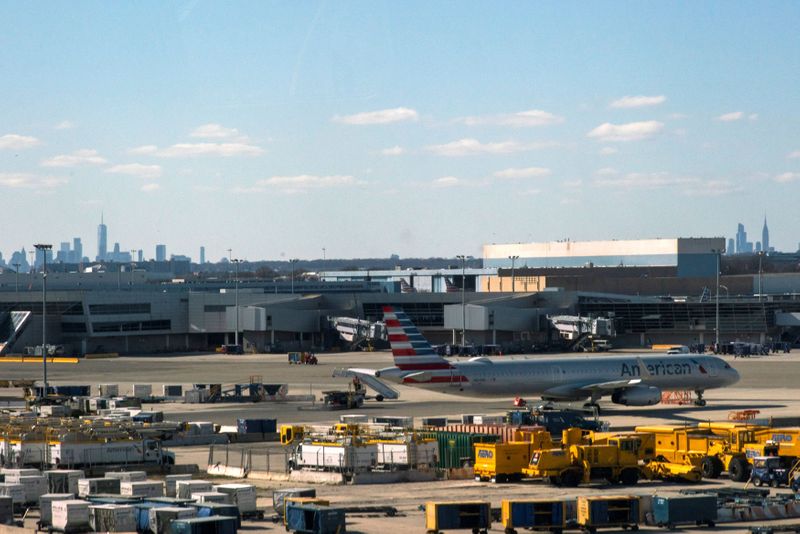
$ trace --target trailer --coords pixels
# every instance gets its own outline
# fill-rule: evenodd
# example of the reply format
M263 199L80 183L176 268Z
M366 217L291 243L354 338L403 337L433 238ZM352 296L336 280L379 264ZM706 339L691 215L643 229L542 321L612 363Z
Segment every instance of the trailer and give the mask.
M52 443L50 447L50 462L54 465L69 466L151 464L162 465L175 463L174 453L163 450L160 441L151 439L131 439L105 442L97 441L63 441Z
M378 448L375 443L355 444L332 442L310 442L299 444L290 455L289 469L309 469L342 472L355 472L371 470L377 466Z

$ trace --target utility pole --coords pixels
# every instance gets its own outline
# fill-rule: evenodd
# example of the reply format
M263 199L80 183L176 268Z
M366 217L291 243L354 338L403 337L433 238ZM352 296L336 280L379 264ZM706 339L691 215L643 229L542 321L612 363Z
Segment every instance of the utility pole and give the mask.
M511 274L512 272L512 293L516 292L515 291L515 261L520 258L519 257L518 255L511 255L513 256L508 256L508 259L510 259L512 263Z
M299 263L299 259L293 258L295 259L290 259L291 277L291 294L294 294L294 280L295 266L298 261Z
M723 250L712 249L712 252L716 254L716 287L715 310L716 325L715 328L715 350L719 351L720 335L719 301L720 283L720 256Z
M463 255L457 255L456 258L460 260L462 265L462 305L462 330L461 341L462 351L466 344L466 340L465 333L466 329L465 310L465 288L466 284L465 271L465 265L467 256Z
M235 290L235 312L236 316L235 323L235 344L238 348L239 344L239 298L238 300L239 279L238 275L239 265L244 260L236 259L230 259L231 262L234 263L235 269L235 276L234 280Z
M758 281L758 290L759 294L758 301L761 302L762 300L762 261L764 253L762 250L758 254L759 258Z
M43 398L47 397L48 393L47 364L46 326L46 298L47 256L47 252L52 249L52 245L48 244L34 244L35 249L42 252L43 261L42 308L42 346L43 368L43 377L44 387L42 396Z

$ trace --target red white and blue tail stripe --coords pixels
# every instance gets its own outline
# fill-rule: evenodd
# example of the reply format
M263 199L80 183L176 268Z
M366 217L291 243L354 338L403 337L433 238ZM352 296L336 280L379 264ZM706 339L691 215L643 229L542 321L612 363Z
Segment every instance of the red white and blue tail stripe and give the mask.
M423 371L447 369L452 369L451 364L436 353L430 344L415 326L403 311L397 310L390 306L383 306L384 318L388 333L388 337L396 366L401 370L416 371Z

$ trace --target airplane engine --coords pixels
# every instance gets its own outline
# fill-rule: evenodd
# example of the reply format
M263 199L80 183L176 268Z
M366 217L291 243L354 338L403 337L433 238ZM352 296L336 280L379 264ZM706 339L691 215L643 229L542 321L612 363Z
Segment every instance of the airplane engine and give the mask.
M611 398L612 402L627 406L647 406L657 404L661 401L661 391L658 387L650 386L634 386L626 388L615 390Z

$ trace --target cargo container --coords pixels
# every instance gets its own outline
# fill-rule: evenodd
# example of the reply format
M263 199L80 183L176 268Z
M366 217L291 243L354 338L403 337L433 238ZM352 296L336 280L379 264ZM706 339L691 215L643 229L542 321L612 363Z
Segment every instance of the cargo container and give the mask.
M354 445L343 443L333 443L313 442L299 444L292 452L289 462L289 469L301 469L305 468L328 471L336 471L345 473L362 472L374 468L377 464L377 445L373 444Z
M446 427L448 423L447 417L428 417L426 418L422 418L421 423L423 427Z
M522 470L528 466L534 446L533 442L507 442L505 443L479 443L475 445L475 453L474 476L476 481L489 481L494 483L498 482L519 481L522 477Z
M218 492L223 493L228 495L230 499L229 503L237 506L240 512L244 517L257 512L256 502L257 498L256 489L254 485L248 484L233 484L224 484L215 486L214 489Z
M58 500L51 503L52 518L51 522L53 528L65 532L80 532L90 528L89 503L82 500Z
M159 481L122 481L120 485L120 494L124 496L148 497L158 497L163 496L163 483Z
M152 384L132 384L132 390L131 396L142 400L152 398Z
M183 397L183 385L170 385L164 384L162 387L162 393L165 398L170 399L180 398Z
M560 534L566 526L566 502L563 500L541 499L517 500L513 499L502 499L501 504L501 522L507 534L516 534L516 529L523 528L536 531L543 530Z
M180 480L176 482L176 497L186 499L191 499L194 492L208 492L212 491L212 486L211 482L203 480Z
M121 481L119 479L105 478L91 478L87 479L80 479L78 482L78 493L79 497L85 497L94 494L120 494L120 485Z
M372 418L372 422L375 424L384 425L395 428L409 429L413 428L414 424L413 417L407 416L377 416Z
M0 496L0 524L5 525L11 525L14 521L14 513L13 498L6 496Z
M438 442L433 439L423 439L421 440L379 440L372 442L377 445L377 466L384 469L395 470L435 467L438 461Z
M295 497L301 497L316 498L316 488L276 488L273 493L273 507L275 512L277 513L279 517L283 517L285 506L285 499Z
M638 529L639 519L639 498L634 496L579 496L577 500L577 524L586 531L592 533L599 529L609 528L614 529Z
M288 502L286 510L285 524L288 531L304 534L346 534L346 514L342 509L312 504Z
M122 482L139 482L147 480L147 473L144 471L113 471L111 472L106 472L104 476L106 478L111 478L118 479Z
M339 417L340 423L351 424L368 424L369 420L368 416L363 414L344 414Z
M4 496L11 497L13 502L14 506L22 506L25 502L25 492L23 486L19 484L5 482L0 484L0 496Z
M41 496L39 500L40 518L40 526L51 526L52 522L52 502L59 500L75 500L75 495L70 493L61 493L57 494L45 494Z
M469 530L486 534L491 525L491 508L489 502L434 502L430 501L425 504L426 530L428 534L434 534L446 530Z
M418 434L422 438L436 439L438 444L438 467L448 469L452 468L471 467L475 462L474 447L475 443L494 443L500 441L500 436L493 434L480 434L460 432L445 430L435 430L431 431L425 431Z
M228 494L222 493L215 491L208 492L192 492L192 498L195 502L200 503L229 503L231 498Z
M277 419L245 419L241 418L237 420L237 432L241 434L264 433L273 433L277 431Z
M281 514L279 514L283 519L284 526L286 526L286 511L289 505L292 504L316 505L321 506L329 506L330 502L328 500L315 497L287 497L283 501L283 510Z
M147 501L133 504L134 510L134 514L136 521L136 531L142 533L152 532L150 525L150 513L152 509L170 507L170 504L158 502Z
M196 516L196 509L188 507L154 507L149 510L149 525L150 531L154 534L170 534L171 530L171 523L176 520L181 519L188 519Z
M111 504L102 504L100 505L90 505L90 518L91 528L97 532L135 532L137 528L135 512L135 508L131 505Z
M190 519L181 519L173 520L171 524L171 534L236 534L238 528L236 517L216 516L211 517L198 517Z
M197 510L197 517L205 517L224 516L237 518L237 528L241 527L241 515L238 508L232 504L228 504L207 502L205 503L197 503L190 505Z
M28 476L20 476L17 483L23 486L26 504L33 504L38 503L40 497L48 492L48 487L47 478L42 475L32 475Z
M5 477L5 482L13 483L17 483L19 477L24 476L33 476L43 474L38 469L32 468L3 468L2 473Z
M501 442L517 441L518 431L522 429L527 431L546 430L542 427L533 425L521 427L507 424L450 424L444 427L432 429L431 430L479 434L491 434L499 436Z
M176 482L180 480L192 480L192 474L172 474L165 476L165 492L166 496L171 497L176 497Z
M100 397L114 397L119 395L119 384L100 384L99 389Z
M652 500L653 522L661 527L665 526L671 529L680 524L690 524L699 525L704 523L710 527L714 527L718 516L717 497L713 495L675 495L663 496L655 495Z
M78 482L81 478L85 478L85 473L81 470L48 470L43 472L48 481L48 491L51 493L67 493L78 494Z

